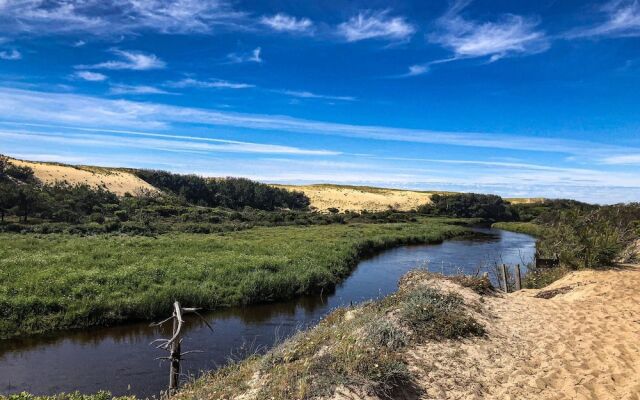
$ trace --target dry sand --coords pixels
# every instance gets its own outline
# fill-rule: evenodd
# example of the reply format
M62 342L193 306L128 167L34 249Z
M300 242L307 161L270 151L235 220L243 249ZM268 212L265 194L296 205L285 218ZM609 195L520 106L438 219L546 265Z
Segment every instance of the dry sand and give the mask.
M365 210L374 212L392 209L400 211L408 211L416 209L420 205L428 204L432 195L436 193L445 194L453 192L422 191L356 186L318 184L316 185L272 185L290 190L302 191L311 200L311 206L320 211L326 211L330 208L337 208L340 212L351 211L361 212ZM543 201L543 198L509 198L508 201L515 204L522 203L534 203Z
M414 209L420 205L429 203L431 195L436 192L422 192L416 191L352 186L322 185L294 186L292 185L274 185L291 190L301 191L311 199L311 206L321 211L325 211L331 208L337 208L340 212L349 211L384 211L392 208L401 211L408 211Z
M525 290L515 293L481 298L464 288L464 298L477 306L476 317L487 327L488 333L485 339L470 339L460 342L430 343L408 353L413 372L419 377L418 384L424 392L411 398L430 399L578 399L624 400L640 399L640 266L629 266L621 269L602 271L584 271L573 273L542 290ZM547 299L534 297L541 292L555 296Z
M142 190L147 190L157 192L156 188L132 174L127 172L96 167L77 167L66 165L62 165L51 163L25 161L11 159L11 163L20 166L27 166L32 168L37 178L43 182L48 183L54 183L57 181L66 182L70 184L87 184L95 187L102 186L117 195L122 196L126 193L134 194L138 193Z

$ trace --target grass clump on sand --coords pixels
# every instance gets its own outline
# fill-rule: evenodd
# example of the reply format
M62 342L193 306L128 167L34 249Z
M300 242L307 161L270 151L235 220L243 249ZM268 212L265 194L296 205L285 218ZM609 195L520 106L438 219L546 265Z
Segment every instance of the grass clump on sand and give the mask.
M420 335L433 339L447 339L482 334L483 330L475 321L463 313L459 312L463 305L462 297L452 293L445 293L436 289L426 287L413 290L403 300L401 310L401 317L410 324L414 331Z
M217 235L185 234L170 234L154 237L48 235L42 236L10 234L0 234L0 338L59 329L111 324L129 320L148 320L169 314L172 301L177 300L186 305L209 309L226 306L282 300L332 287L347 276L360 258L376 251L403 244L433 243L467 232L466 228L449 224L443 219L426 219L421 223L331 225L324 226L256 228L250 230Z
M339 391L390 399L401 390L417 390L405 357L408 348L432 340L440 340L483 335L484 328L472 318L467 305L459 295L431 285L434 275L413 273L410 284L404 283L398 292L381 300L367 303L348 309L338 309L309 331L299 333L263 356L257 356L205 376L188 385L177 395L176 399L227 399L244 396L257 399L304 399L329 398Z

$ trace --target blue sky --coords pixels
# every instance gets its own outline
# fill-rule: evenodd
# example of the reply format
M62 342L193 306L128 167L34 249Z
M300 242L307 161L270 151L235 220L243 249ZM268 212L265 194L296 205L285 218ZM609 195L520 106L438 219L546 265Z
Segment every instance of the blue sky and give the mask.
M566 197L601 203L640 201L640 0L584 1L558 0L524 1L355 1L111 0L0 0L0 153L22 158L85 164L154 168L213 176L244 176L268 182L364 184L406 188L490 192L508 196Z

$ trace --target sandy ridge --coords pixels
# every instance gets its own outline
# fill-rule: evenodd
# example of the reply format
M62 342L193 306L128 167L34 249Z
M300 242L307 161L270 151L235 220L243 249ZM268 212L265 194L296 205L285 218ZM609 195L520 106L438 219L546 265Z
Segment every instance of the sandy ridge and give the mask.
M26 161L21 160L11 159L11 163L20 166L25 166L29 167L33 170L36 177L42 182L51 184L58 181L73 184L86 184L96 187L103 187L119 196L129 193L134 195L142 191L147 191L158 192L156 188L131 173L114 169L94 167L75 166L50 163Z
M425 393L408 398L433 399L612 399L640 400L640 266L628 266L617 270L575 272L556 282L543 291L562 289L560 294L548 299L534 297L543 290L525 290L516 293L483 298L467 291L464 296L480 310L475 316L488 328L487 338L441 343L429 343L407 354L413 372L419 377L418 383Z

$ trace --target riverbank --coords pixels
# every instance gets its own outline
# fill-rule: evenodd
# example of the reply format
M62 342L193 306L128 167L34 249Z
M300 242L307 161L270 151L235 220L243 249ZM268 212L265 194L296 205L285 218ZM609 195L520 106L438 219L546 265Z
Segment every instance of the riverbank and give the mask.
M462 221L442 218L429 218L416 223L331 225L325 226L257 228L245 231L222 234L170 234L153 237L138 237L107 235L84 237L69 235L0 234L0 337L5 338L54 330L114 324L134 320L147 320L167 315L174 299L186 304L209 309L239 304L252 304L286 299L332 287L347 276L360 258L377 251L404 244L433 243L467 233L468 229L458 225Z
M320 396L337 400L380 399L389 394L393 399L481 399L485 398L554 399L563 398L636 399L640 389L637 378L640 368L640 311L637 307L640 301L640 266L630 266L609 270L573 272L543 290L525 290L514 293L482 295L451 280L419 272L404 278L399 294L384 300L347 310L339 310L317 327L284 344L264 357L257 357L229 367L198 380L178 394L177 399L210 398L240 399L247 400L274 397L282 400ZM403 296L416 290L435 290L440 299L455 297L458 307L452 315L466 318L481 329L469 335L438 336L422 335L418 341L404 330L400 310L407 298ZM372 331L385 338L375 346L368 342ZM345 360L336 357L335 347L347 349ZM372 326L372 309L381 320L376 330ZM393 347L407 339L404 346ZM325 368L311 368L318 365L329 366Z
M496 222L491 225L491 227L497 229L501 229L518 233L522 233L530 235L539 238L544 235L544 227L538 224L530 222Z

